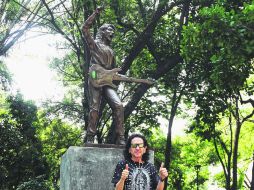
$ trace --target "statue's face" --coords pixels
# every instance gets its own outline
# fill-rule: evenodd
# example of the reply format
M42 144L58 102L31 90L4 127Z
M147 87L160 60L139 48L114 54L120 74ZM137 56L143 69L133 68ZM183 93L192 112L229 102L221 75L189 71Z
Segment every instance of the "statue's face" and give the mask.
M105 39L109 42L111 42L114 36L114 29L112 27L108 27L104 30L103 34Z

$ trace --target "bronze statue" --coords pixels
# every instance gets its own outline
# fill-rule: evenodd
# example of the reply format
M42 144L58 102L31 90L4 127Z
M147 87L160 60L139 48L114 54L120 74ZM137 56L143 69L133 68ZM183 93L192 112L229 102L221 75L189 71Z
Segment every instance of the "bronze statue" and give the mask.
M114 80L132 82L136 82L145 83L150 85L154 83L154 80L137 79L116 73L122 69L115 68L115 58L114 53L110 46L112 40L114 36L115 27L111 24L103 24L99 29L95 41L92 37L89 31L89 29L95 20L96 16L99 15L103 8L99 7L93 13L85 22L83 28L83 33L86 41L90 50L91 57L89 71L88 87L89 93L89 103L90 109L88 125L87 132L85 140L86 143L94 143L94 137L96 134L97 129L96 128L99 117L99 112L101 100L102 96L106 98L107 102L111 108L113 113L113 119L116 125L116 137L115 142L119 145L124 145L125 143L123 121L124 123L124 110L123 105L115 89L116 87L113 83Z
M124 120L124 110L123 105L115 89L107 85L100 87L93 86L91 82L91 76L88 81L89 91L89 105L90 107L89 120L85 142L88 143L94 143L94 137L96 134L96 128L99 117L99 112L101 100L102 96L105 97L108 103L112 110L113 114L113 119L116 125L116 144L122 145L125 144L124 132L124 128L123 124ZM89 29L95 20L96 16L99 15L103 8L97 8L89 18L85 22L83 28L84 36L90 50L91 56L90 64L90 68L94 65L99 65L105 69L110 70L115 67L115 60L114 53L110 46L112 40L114 36L115 27L111 24L103 24L99 29L95 41L92 37L89 31ZM93 73L90 71L91 75Z

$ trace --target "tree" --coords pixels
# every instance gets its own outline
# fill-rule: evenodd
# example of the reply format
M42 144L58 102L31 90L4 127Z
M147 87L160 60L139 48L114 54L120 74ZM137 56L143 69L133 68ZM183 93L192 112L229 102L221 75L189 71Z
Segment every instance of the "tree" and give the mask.
M221 153L217 150L217 154L224 169L224 174L226 179L226 189L237 189L237 169L238 147L241 128L254 114L253 105L253 101L251 96L253 92L253 81L250 76L253 74L253 34L249 31L253 31L253 3L248 3L240 2L232 2L215 5L209 8L205 8L200 11L200 22L193 22L188 24L190 25L184 29L184 36L182 54L187 62L194 64L195 68L193 76L199 80L197 84L196 103L199 107L196 118L197 120L197 134L201 135L206 139L213 140L216 148L220 143L227 156L227 162L223 161ZM224 116L228 119L228 125L231 135L229 144L225 143L223 138L220 136L221 132L217 127ZM230 184L231 178L231 162L232 164L232 184ZM245 109L247 104L250 109Z
M31 0L1 0L0 7L0 57L6 55L7 53L18 41L25 33L27 31L38 24L36 23L41 19L37 15L41 8L42 7L40 1L36 2ZM0 59L0 89L6 91L11 84L11 76L5 64Z
M5 91L7 90L9 85L11 84L11 77L9 72L5 64L1 61L0 62L0 90L4 90Z
M169 171L170 176L168 180L168 189L175 189L179 190L184 189L195 189L196 183L196 176L194 166L199 163L202 167L199 178L199 182L200 186L206 188L208 179L211 178L208 170L208 166L212 163L216 163L218 160L212 146L210 142L204 141L197 137L193 134L188 134L182 137L177 137L172 140L172 152L171 159L172 159ZM159 169L161 162L165 161L164 160L164 146L166 142L166 137L160 130L156 130L147 138L152 148L155 152L155 164Z
M80 130L75 126L69 124L56 117L52 119L45 114L42 110L38 112L39 121L35 124L37 129L36 134L38 135L39 139L42 144L42 151L48 165L49 169L49 173L47 177L48 183L52 185L55 189L59 189L60 171L60 163L61 157L66 151L68 147L73 146L77 146L81 144L80 134Z
M36 16L41 8L41 4L39 1L35 2L31 0L2 0L0 4L0 56L1 56L5 55L10 48L23 36L26 31L36 25L40 18Z
M35 105L31 102L23 100L22 96L19 94L15 97L10 96L7 100L8 104L7 103L6 109L1 108L0 113L0 126L1 134L0 142L0 152L1 184L1 189L16 189L18 185L24 182L36 177L40 175L47 174L47 165L43 157L41 144L35 134L35 129L33 124L37 119L36 115L37 109Z
M49 185L47 185L47 183L44 178L46 177L44 176L40 176L36 177L36 179L33 179L27 182L25 182L18 186L17 190L32 190L36 189L45 190L50 190Z
M252 175L251 186L251 190L253 190L254 188L254 152L253 155L253 160L252 171Z

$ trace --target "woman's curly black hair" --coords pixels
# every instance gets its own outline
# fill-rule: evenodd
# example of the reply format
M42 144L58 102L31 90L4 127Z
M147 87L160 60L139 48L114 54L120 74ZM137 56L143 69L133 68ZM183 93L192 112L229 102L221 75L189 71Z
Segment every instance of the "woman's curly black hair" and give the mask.
M131 144L132 138L133 140L136 136L137 137L142 139L144 143L144 147L147 147L146 152L143 154L142 159L145 163L146 162L149 160L149 146L147 141L143 135L139 134L132 134L127 140L125 148L123 154L124 154L124 158L127 160L131 161L131 154L129 152L130 146L131 148Z

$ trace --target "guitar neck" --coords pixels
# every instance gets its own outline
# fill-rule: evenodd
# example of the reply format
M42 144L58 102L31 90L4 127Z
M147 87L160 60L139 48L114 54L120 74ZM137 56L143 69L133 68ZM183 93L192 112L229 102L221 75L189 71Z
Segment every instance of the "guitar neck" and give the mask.
M139 83L143 83L151 85L154 84L154 81L146 79L139 79L131 77L127 77L127 76L119 74L115 74L117 75L114 75L113 80L115 81L119 81L132 82Z

